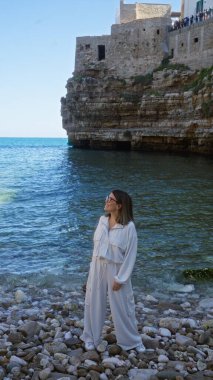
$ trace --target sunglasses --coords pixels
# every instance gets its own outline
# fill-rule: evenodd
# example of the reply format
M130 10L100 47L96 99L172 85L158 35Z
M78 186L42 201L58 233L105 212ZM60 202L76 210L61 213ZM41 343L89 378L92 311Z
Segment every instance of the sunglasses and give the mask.
M107 196L105 200L105 202L110 202L114 201L114 202L118 203L117 200L109 196Z

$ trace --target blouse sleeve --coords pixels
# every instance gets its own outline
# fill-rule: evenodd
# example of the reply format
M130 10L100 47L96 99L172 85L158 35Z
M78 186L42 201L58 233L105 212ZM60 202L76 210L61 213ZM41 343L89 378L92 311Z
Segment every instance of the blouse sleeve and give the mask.
M128 239L127 246L124 258L124 260L120 268L118 273L114 278L116 282L122 284L126 282L130 277L132 273L134 266L136 258L137 250L137 233L133 222L128 225L128 232L127 230L128 235Z

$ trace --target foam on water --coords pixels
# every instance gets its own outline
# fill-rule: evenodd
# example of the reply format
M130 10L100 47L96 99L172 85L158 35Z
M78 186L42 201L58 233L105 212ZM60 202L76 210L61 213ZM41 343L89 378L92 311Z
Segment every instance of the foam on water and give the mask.
M5 204L10 203L14 200L16 194L15 191L7 189L0 189L0 206Z

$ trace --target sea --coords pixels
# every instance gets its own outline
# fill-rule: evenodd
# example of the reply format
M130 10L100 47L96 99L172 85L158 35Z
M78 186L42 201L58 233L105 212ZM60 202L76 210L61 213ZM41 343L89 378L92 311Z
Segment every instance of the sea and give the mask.
M183 277L183 270L188 269L213 268L213 173L212 158L196 155L180 155L165 153L158 153L119 151L98 151L75 149L67 144L67 138L0 138L0 285L12 284L16 287L20 286L23 282L41 287L78 286L86 282L92 251L94 230L100 216L104 214L104 204L106 196L114 189L121 189L126 191L133 197L134 215L138 236L138 254L132 278L133 285L147 292L172 292L193 283ZM213 282L194 283L196 291L208 295L213 294Z

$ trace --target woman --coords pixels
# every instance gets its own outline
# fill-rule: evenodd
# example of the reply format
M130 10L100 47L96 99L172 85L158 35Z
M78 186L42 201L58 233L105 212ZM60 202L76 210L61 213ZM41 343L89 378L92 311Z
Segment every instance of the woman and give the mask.
M97 348L101 341L101 334L105 319L107 299L107 292L109 299L110 307L114 324L117 342L124 350L136 349L137 352L144 352L145 348L142 343L141 338L137 330L137 324L135 316L135 307L131 282L131 275L135 263L137 250L137 235L133 219L132 202L131 198L126 192L119 190L113 190L106 199L104 209L107 216L101 216L94 235L94 248L93 253L86 290L84 321L84 330L81 338L85 343L85 350L92 350Z

